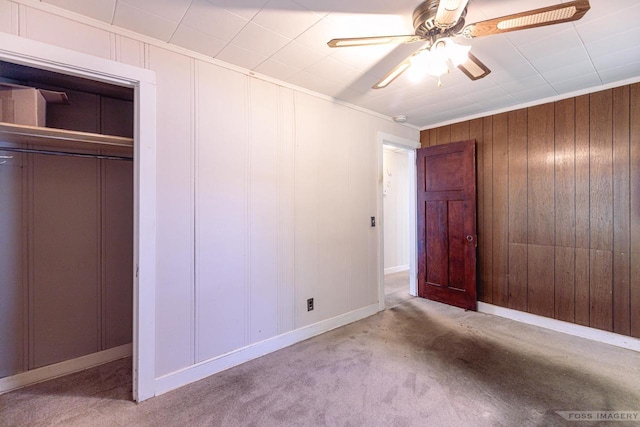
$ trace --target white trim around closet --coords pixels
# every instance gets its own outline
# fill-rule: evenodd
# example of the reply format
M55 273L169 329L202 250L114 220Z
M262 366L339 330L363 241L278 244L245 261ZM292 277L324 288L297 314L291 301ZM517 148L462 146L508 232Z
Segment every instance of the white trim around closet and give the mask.
M127 357L132 355L132 344L127 344L95 353L34 369L17 374L8 377L0 378L0 394L12 391L20 388L63 376Z
M156 194L156 155L155 150L156 128L156 81L155 72L148 70L4 33L0 33L0 60L123 86L134 88L135 98L134 143L134 233L133 334L133 397L137 402L155 396L155 290ZM7 384L13 381L15 376L1 379Z

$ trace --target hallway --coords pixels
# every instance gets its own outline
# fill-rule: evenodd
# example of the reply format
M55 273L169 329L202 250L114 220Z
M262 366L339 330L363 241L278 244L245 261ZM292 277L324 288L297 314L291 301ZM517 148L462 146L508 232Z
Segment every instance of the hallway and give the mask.
M409 294L409 270L385 275L384 278L385 300L385 305L387 309L395 306L413 298L416 298Z

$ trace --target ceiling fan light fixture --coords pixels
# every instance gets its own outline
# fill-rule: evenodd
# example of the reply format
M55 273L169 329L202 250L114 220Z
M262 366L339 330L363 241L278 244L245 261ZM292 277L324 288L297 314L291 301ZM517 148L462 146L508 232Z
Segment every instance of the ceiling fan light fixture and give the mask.
M449 72L449 68L446 62L436 61L432 61L426 69L426 73L434 77L439 77Z
M449 46L449 39L440 39L431 47L429 61L426 66L426 70L427 74L437 77L441 76L443 74L448 73L449 69L447 62L449 53L448 44Z
M432 60L432 55L428 48L420 51L411 58L411 66L407 72L407 76L411 82L417 83L421 81L425 76Z
M375 89L379 89L383 88L387 86L407 69L411 64L408 60L402 63L386 76L372 87Z
M466 46L456 43L450 39L443 39L442 42L444 42L444 46L439 49L445 57L449 59L454 66L455 67L466 62L469 57L469 51L471 50L471 46Z
M558 4L477 22L465 26L465 20L470 0L423 0L413 11L413 23L415 35L382 36L346 39L332 39L327 43L330 47L393 43L411 43L423 40L428 47L424 46L415 51L372 86L373 90L386 87L408 69L412 81L420 80L426 73L438 78L438 85L441 85L439 77L454 68L459 68L470 80L477 80L485 77L491 73L490 69L470 52L470 46L456 44L450 37L463 36L469 39L525 29L552 25L579 20L590 10L589 0L565 0Z
M426 74L431 76L438 77L449 72L449 61L456 67L468 61L469 56L470 46L458 45L448 38L438 39L430 49L423 49L414 54L409 61L411 66L408 71L407 76L411 82L417 83L422 80Z
M465 46L457 44L455 48L449 57L454 66L455 67L466 62L469 57L469 51L471 50L471 46Z
M564 8L557 9L510 19L502 21L497 24L497 28L500 30L523 27L536 26L547 22L567 20L574 16L578 9L574 6Z
M378 44L386 44L391 42L391 38L378 38L374 39L368 38L358 38L360 39L340 40L336 41L334 45L336 47L359 46L368 45L373 43Z
M458 68L459 69L472 80L476 80L484 77L488 75L491 71L480 61L473 55L470 52L468 58L465 63L459 65Z
M468 64L464 64L466 69L474 76L478 76L483 74L484 70L472 61L468 61L470 62Z
M435 25L441 28L448 28L457 23L461 16L467 4L467 0L440 0L440 2L435 19Z

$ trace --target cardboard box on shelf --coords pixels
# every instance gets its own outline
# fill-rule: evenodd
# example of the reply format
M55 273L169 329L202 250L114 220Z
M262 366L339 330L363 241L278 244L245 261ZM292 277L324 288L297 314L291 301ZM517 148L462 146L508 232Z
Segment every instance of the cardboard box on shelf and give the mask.
M63 92L45 90L9 83L4 83L0 82L0 122L43 127L46 126L46 107L47 103L69 104L67 95Z
M14 123L15 118L14 113L14 103L13 99L0 98L0 122Z

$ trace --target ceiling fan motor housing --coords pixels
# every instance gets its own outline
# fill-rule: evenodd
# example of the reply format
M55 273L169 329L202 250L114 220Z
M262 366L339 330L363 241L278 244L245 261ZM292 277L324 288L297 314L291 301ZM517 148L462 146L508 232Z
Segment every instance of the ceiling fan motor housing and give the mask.
M463 30L465 23L466 7L459 20L452 26L448 28L442 28L436 25L435 18L440 0L427 0L417 6L413 13L413 24L416 35L426 38L431 38L446 34L456 34Z

